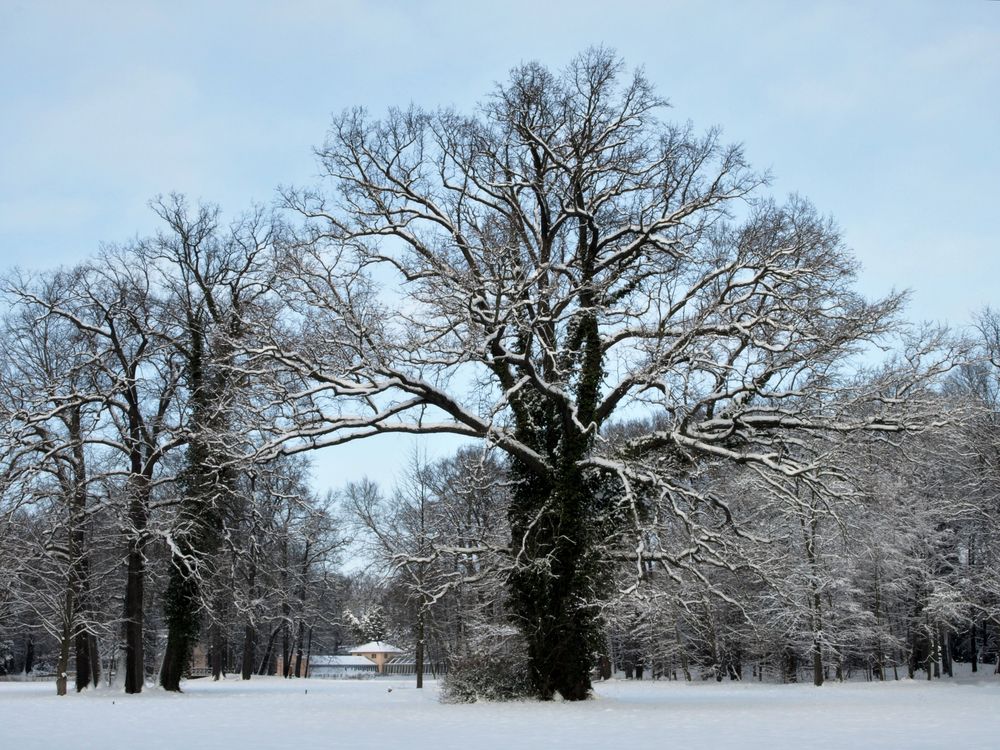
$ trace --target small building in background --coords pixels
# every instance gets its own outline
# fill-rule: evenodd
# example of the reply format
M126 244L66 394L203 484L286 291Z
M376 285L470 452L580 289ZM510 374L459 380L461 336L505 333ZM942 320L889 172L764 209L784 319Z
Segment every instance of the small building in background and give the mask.
M345 655L312 655L308 661L308 677L323 679L360 677L378 674L379 670L376 664L371 660L363 656Z
M363 657L374 663L379 674L384 673L385 669L385 665L387 661L403 653L400 649L390 644L379 641L374 641L354 647L348 649L351 656Z

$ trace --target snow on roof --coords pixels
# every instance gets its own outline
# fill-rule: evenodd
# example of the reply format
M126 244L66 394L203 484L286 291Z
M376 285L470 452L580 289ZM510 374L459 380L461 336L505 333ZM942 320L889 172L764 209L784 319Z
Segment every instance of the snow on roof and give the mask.
M390 644L379 641L373 641L362 645L354 647L350 650L352 654L365 653L402 653L402 650Z
M373 663L365 657L361 656L319 655L312 655L309 661L311 667L324 666L349 666L374 667Z

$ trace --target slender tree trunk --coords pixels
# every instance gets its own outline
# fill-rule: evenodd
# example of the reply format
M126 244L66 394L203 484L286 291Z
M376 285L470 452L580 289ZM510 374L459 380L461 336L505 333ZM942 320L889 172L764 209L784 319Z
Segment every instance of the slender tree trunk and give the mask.
M287 623L283 625L282 636L282 676L285 678L291 678L293 671L293 664L292 656L294 644L290 634L289 627Z
M303 619L299 618L296 639L294 675L297 679L302 676L303 653L303 645L305 637L305 627Z
M299 613L298 626L296 640L297 645L295 667L294 673L297 678L301 676L303 653L303 645L305 633L305 626L304 621L310 556L312 544L308 539L304 547L300 575L300 581L298 595Z
M67 585L64 595L62 618L62 630L59 642L59 654L56 667L57 677L56 681L57 695L64 697L67 693L70 647L72 639L72 629L74 618L74 598L71 586Z
M878 568L876 566L874 582L874 611L876 622L876 631L877 635L875 649L875 655L874 672L880 681L885 681L885 656L883 648L882 633L882 610L880 577Z
M979 660L977 630L975 620L973 620L970 629L970 647L971 671L975 674L978 670L978 662Z
M224 630L220 622L217 620L212 624L211 631L212 655L211 664L212 676L214 681L219 681L223 675L226 645L224 634ZM221 612L217 611L220 617Z
M25 634L25 653L23 669L23 673L26 675L31 673L33 669L35 648L33 637L30 632Z
M423 688L424 652L424 640L425 634L424 611L422 606L418 613L417 618L415 660L416 676L416 688L420 689Z
M950 634L944 625L940 623L938 631L938 636L941 659L942 671L947 677L953 677L953 671L950 641Z
M243 647L241 665L241 676L243 680L250 680L254 670L254 664L256 657L256 641L257 635L256 628L248 621L245 626L244 632Z
M680 650L681 660L681 670L684 674L684 682L691 682L691 668L688 659L687 647L685 648L684 642L681 638L681 633L680 628L677 624L677 620L674 620L674 638L677 642L677 646Z
M251 556L250 568L248 575L248 589L250 596L250 610L245 624L241 664L241 679L250 680L255 668L257 639L257 629L254 623L255 609L253 602L257 600L257 589L256 585L257 567L256 557Z
M313 630L313 626L310 626L308 633L308 640L304 665L303 670L303 677L308 679L310 672L310 664L312 648Z
M821 636L823 626L821 593L819 587L819 569L817 547L817 538L818 518L814 507L810 503L808 524L804 517L800 519L805 545L806 556L810 571L810 615L813 638L811 649L814 685L818 687L824 684L824 671Z
M289 627L291 608L288 599L289 556L288 547L288 530L287 525L283 537L282 591L284 594L282 602L282 624L281 628L282 642L282 677L287 678L291 675L291 647L289 633Z
M270 663L273 651L274 644L277 636L281 630L281 625L272 630L268 640L268 643L257 673L261 676L266 676L269 672Z

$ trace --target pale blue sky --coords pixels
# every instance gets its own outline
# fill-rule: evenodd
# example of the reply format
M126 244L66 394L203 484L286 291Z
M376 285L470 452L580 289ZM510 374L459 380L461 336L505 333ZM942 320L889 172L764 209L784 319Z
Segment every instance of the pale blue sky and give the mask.
M85 258L104 241L122 241L155 227L146 203L152 195L176 190L219 203L230 213L273 198L275 185L309 183L315 171L310 147L322 142L331 112L360 104L378 113L390 104L471 106L517 62L535 58L557 68L589 44L615 47L630 65L641 65L674 107L672 117L703 127L719 124L729 139L743 142L754 165L773 170L775 194L800 192L836 218L863 265L862 288L868 295L908 286L914 293L910 317L964 324L975 308L999 304L1000 254L1000 1L964 0L851 2L675 1L363 2L288 0L284 2L57 2L0 0L0 266L46 267ZM386 441L322 457L323 477L367 471L377 453L399 447Z

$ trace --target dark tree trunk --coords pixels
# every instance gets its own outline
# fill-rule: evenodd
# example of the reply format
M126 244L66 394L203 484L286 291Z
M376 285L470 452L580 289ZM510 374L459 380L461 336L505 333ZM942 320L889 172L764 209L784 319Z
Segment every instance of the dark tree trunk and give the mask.
M939 625L939 646L941 657L942 671L948 677L953 677L953 671L951 649L950 634L947 630L944 625Z
M416 676L416 688L423 689L424 653L425 646L424 641L425 633L423 608L421 608L417 617L415 660Z
M145 679L144 640L144 614L143 605L144 597L145 563L144 555L140 545L133 540L130 544L127 559L127 574L124 606L125 610L125 693L136 694L142 691Z
M975 674L978 670L978 666L979 656L978 649L977 628L974 620L972 621L970 631L970 649L971 671Z
M605 653L600 655L599 660L599 665L600 675L602 680L609 680L612 675L612 667L610 658Z
M565 700L581 700L589 697L591 688L590 672L594 657L599 649L602 632L594 599L602 584L596 558L587 543L591 530L587 528L588 505L595 501L578 472L568 471L567 476L557 484L530 475L525 477L515 491L510 513L512 536L520 547L523 540L526 553L509 579L512 593L511 601L515 621L527 641L530 675L538 697L548 701L557 691Z
M99 679L100 668L96 650L96 637L91 630L89 619L91 615L90 568L87 532L87 475L81 423L81 406L75 406L70 410L67 422L70 437L73 443L73 486L70 508L69 548L71 557L70 574L70 586L72 590L72 626L76 665L75 689L80 692L92 683L96 685Z
M256 643L257 633L255 628L249 621L245 626L243 643L243 647L241 665L241 676L243 680L250 680L253 673L256 656Z
M23 671L24 674L29 674L33 671L35 647L32 635L29 632L25 637L25 653Z
M676 619L674 625L675 631L675 639L679 648L681 669L686 681L689 682L692 680L690 670L688 653L682 638Z
M179 554L175 552L165 596L164 608L168 627L168 636L160 678L160 685L167 691L180 691L180 682L186 671L200 632L200 621L198 615L199 588L194 576L188 569L183 553Z
M241 664L241 676L243 680L250 680L255 668L257 640L258 634L254 623L255 609L253 604L257 599L257 588L256 584L257 570L256 558L251 556L250 566L248 574L248 588L250 595L251 611L245 624Z
M168 629L168 639L160 683L166 690L177 691L200 633L200 608L203 587L210 579L210 560L218 546L224 511L235 484L234 470L228 465L219 438L226 433L226 413L223 399L227 383L224 371L212 371L208 366L206 348L208 337L204 310L188 310L187 384L191 392L191 409L189 427L193 433L188 445L181 485L183 490L173 541L170 575L164 597L164 607ZM225 351L216 351L217 361L225 360Z
M96 687L100 678L100 662L96 636L84 630L77 632L74 638L76 669L75 687L77 692L80 692L91 684Z
M282 677L287 678L291 676L291 646L287 621L282 624ZM283 610L287 610L287 605L284 605Z
M882 601L880 575L878 568L875 569L874 589L874 612L878 635L875 648L874 665L874 673L880 681L886 680L885 671L885 656L882 643L881 630L883 620L882 613Z
M824 682L824 672L821 648L819 641L813 643L812 650L813 672L813 681L815 686L822 686Z
M282 677L286 678L290 677L291 657L291 647L289 633L289 627L291 608L287 594L283 597L281 611L282 615L281 638L282 652L281 669ZM288 545L288 528L283 536L283 551L281 575L282 579L282 592L288 592L289 580L289 567L290 563Z
M272 630L269 637L267 646L258 671L258 675L263 676L270 674L271 661L275 640L282 628L280 626Z
M74 599L71 586L67 586L64 594L62 618L62 628L59 640L59 654L56 669L56 681L57 695L64 697L67 693L70 648L72 639L72 625L74 618Z
M124 608L125 674L125 693L138 694L143 690L145 679L144 629L144 588L146 568L145 555L149 483L140 474L139 459L137 455L133 461L133 494L129 508L129 519L132 526L128 542L126 583Z
M211 667L213 680L217 681L220 680L224 673L226 649L227 648L224 629L219 621L215 621L212 626L211 631L212 652Z
M308 632L308 638L304 666L303 677L308 678L310 673L310 664L312 648L313 628L311 625Z
M303 655L303 647L305 635L305 630L304 621L300 618L298 622L296 641L295 657L294 676L299 679L302 675Z
M798 657L794 649L788 648L785 653L784 666L784 681L787 683L798 683Z
M599 418L597 411L603 373L603 346L596 316L596 290L592 287L597 239L592 226L580 222L577 249L581 262L579 302L581 312L574 317L564 348L573 355L564 362L545 361L546 376L552 383L573 373L567 387L575 392L575 411L533 388L517 389L512 404L520 441L548 460L539 466L515 457L511 463L516 483L508 511L514 550L520 550L508 582L513 619L528 645L529 674L538 697L547 701L557 692L566 700L585 700L591 693L591 669L604 637L598 604L608 587L607 570L598 558L595 542L604 529L601 477L584 474L579 465L591 450ZM573 185L573 199L582 207L584 186ZM556 339L555 331L546 329L541 335ZM548 259L553 248L542 247L542 255Z
M310 540L306 540L304 547L300 572L300 579L298 595L299 615L296 643L295 677L300 677L302 673L303 647L305 632L305 626L304 621L311 548L312 544Z

